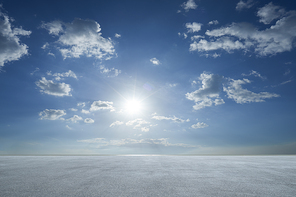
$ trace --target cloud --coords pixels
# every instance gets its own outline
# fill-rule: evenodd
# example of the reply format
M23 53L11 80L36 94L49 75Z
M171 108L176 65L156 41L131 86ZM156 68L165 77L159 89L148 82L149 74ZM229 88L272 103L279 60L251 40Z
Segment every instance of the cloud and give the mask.
M13 61L18 60L23 56L28 54L28 46L25 44L20 43L20 36L29 36L31 33L31 31L27 31L22 29L23 28L11 28L13 27L8 16L6 14L2 13L2 7L0 7L0 68L6 63Z
M201 29L202 24L200 23L192 22L194 23L186 23L185 25L188 30L188 33L192 33L200 31Z
M214 20L212 21L211 21L207 24L210 25L214 25L212 24L216 25L219 24L218 20Z
M88 114L91 112L89 110L85 110L83 109L82 108L81 113Z
M142 127L142 125L145 125L150 124L150 123L140 118L133 120L127 122L126 125L129 126L134 126L133 129L139 129L145 132L149 131L149 128L147 127Z
M46 109L38 114L40 115L38 116L42 117L39 119L44 120L42 119L54 120L61 119L59 118L63 116L67 114L66 113L64 110L48 109Z
M78 105L76 106L82 106L82 108L85 107L85 102L80 102L76 104Z
M208 127L208 125L207 124L202 122L199 122L191 126L191 128L196 129L198 129Z
M272 93L265 92L255 93L243 88L242 87L243 84L251 83L251 81L247 79L240 80L229 79L229 82L228 87L224 86L223 89L227 94L228 96L228 98L232 99L237 103L244 104L242 103L259 102L265 102L264 98L265 99L276 97L279 97L280 95Z
M188 36L186 33L181 34L179 31L178 35L181 36L183 36L185 40Z
M114 102L104 101L98 100L100 101L94 101L91 106L90 111L105 110L115 111L114 107L113 106L112 107L113 103Z
M231 25L212 30L207 30L205 34L210 38L208 39L201 39L190 44L189 51L197 51L201 52L218 50L223 49L229 53L235 50L242 50L246 53L252 50L259 56L273 55L287 51L291 51L294 46L293 43L296 37L296 11L291 11L287 12L279 6L275 6L271 3L266 5L258 11L257 15L260 17L260 21L267 24L276 19L278 19L274 25L272 25L265 29L261 30L249 23L232 23Z
M265 24L270 24L273 20L278 19L287 14L285 10L285 9L281 8L283 7L273 5L273 3L271 2L268 4L267 4L263 7L258 10L257 15L260 19L259 21Z
M116 38L120 38L121 36L121 35L116 33L115 36Z
M43 23L41 27L42 27L48 30L51 35L59 36L58 41L60 45L58 48L62 54L64 59L69 58L78 58L81 56L94 57L98 59L109 59L113 56L115 52L113 44L111 38L107 39L102 36L100 25L96 21L92 20L84 20L77 18L71 23L64 23L60 21L55 21L47 23Z
M150 59L150 62L152 62L152 64L156 65L160 65L161 64L159 60L155 58Z
M83 120L83 118L77 115L74 115L72 118L66 119L75 123L77 123L79 121Z
M152 119L159 120L172 120L174 122L178 123L189 122L190 120L189 119L185 120L178 118L174 116L172 117L158 116L153 116Z
M221 85L222 87L222 82L223 78L221 76L212 74L208 74L204 72L200 75L199 79L202 83L202 87L195 91L186 94L186 98L195 102L195 105L192 107L196 110L203 109L201 108L212 106L213 104L217 105L222 104L225 102L219 96Z
M71 89L69 84L61 83L55 83L51 80L48 80L44 77L42 77L42 79L36 82L35 82L38 87L41 88L40 92L43 92L50 95L59 96L63 97L64 96L73 96L70 93Z
M120 121L116 121L112 123L109 127L113 127L117 125L121 125L125 123L122 122Z
M194 1L195 0L188 0L188 1L183 3L181 6L187 13L190 9L196 9L198 7Z
M253 75L253 76L261 78L262 80L266 80L266 77L263 76L259 73L257 71L251 70L249 74L244 74L243 72L242 76L249 76Z
M110 77L114 77L118 76L121 72L122 71L114 68L109 69L107 68L103 65L101 65L100 68L101 71L99 71L103 74L107 74L109 78Z
M66 77L71 77L77 79L77 76L76 75L73 71L69 70L68 72L62 73L57 73L51 74L50 70L48 73L47 71L47 75L52 76L54 76L56 81L58 81L62 80Z
M94 123L94 120L90 118L86 118L84 121L85 123L90 124Z
M63 24L62 22L57 20L58 21L54 21L47 23L42 22L44 23L42 23L41 28L43 28L49 31L49 35L50 34L57 36L60 35L58 34L64 31L62 26Z
M77 109L73 108L68 109L72 111L77 111Z
M66 128L70 130L72 130L72 128L70 126L66 125Z
M168 138L150 139L133 139L129 138L117 140L110 140L108 141L104 138L93 138L91 139L81 140L77 140L77 142L84 143L92 144L96 144L100 147L105 146L121 146L140 145L144 145L142 144L151 145L157 145L169 147L174 146L181 147L192 148L196 146L181 143L173 144L168 142Z
M239 11L243 9L248 9L252 7L254 5L253 0L249 0L245 2L241 0L237 3L236 10L240 10Z

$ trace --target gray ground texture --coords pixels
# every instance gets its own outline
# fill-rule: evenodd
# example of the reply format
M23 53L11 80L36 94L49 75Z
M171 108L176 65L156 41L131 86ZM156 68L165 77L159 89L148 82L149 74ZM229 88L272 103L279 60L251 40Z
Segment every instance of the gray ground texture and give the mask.
M216 196L291 196L296 197L296 156L0 156L0 196L39 196L110 196L114 197L119 196Z

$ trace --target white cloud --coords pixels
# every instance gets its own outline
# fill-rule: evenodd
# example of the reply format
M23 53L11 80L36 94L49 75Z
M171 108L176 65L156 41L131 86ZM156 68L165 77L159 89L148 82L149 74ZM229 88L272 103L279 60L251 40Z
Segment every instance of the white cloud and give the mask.
M49 35L50 34L57 36L60 35L58 34L64 31L62 25L63 23L60 21L51 21L53 22L45 23L43 22L41 26L41 28L43 28L49 31Z
M50 95L59 96L73 96L70 93L71 89L69 84L61 83L55 83L51 80L48 80L44 77L42 77L42 79L36 82L35 82L38 87L41 88L40 92L43 92Z
M37 66L36 68L32 73L31 71L30 75L34 75L34 73L39 71L40 70Z
M230 53L234 50L242 50L246 53L254 49L255 53L260 56L274 55L279 53L292 50L294 46L293 41L296 37L296 11L285 12L284 10L277 6L273 6L273 4L269 4L261 8L258 12L260 17L260 21L266 24L270 23L273 19L278 19L275 24L265 29L260 30L249 23L232 23L231 25L212 30L207 30L205 34L209 36L209 40L205 39L202 39L197 42L195 41L190 44L190 51L197 51L201 52L206 51L210 51L222 49Z
M49 46L49 43L47 42L40 48L45 49Z
M183 3L181 6L183 8L185 8L183 9L187 12L191 9L196 9L198 7L194 1L195 0L188 0L188 1Z
M208 127L208 125L207 124L202 122L199 122L191 126L191 128L196 129Z
M200 31L201 29L202 24L200 23L192 22L194 23L186 23L185 25L188 30L188 33L192 33Z
M223 37L218 39L214 41L208 41L204 39L202 39L198 42L194 41L194 42L190 44L190 48L189 51L196 51L194 50L203 51L210 51L214 50L223 49L227 51L228 52L232 52L230 51L241 49L245 49L246 47L244 44L237 40L236 41L233 39L229 37Z
M70 126L66 125L66 128L70 130L72 130L72 128Z
M279 97L279 95L277 94L265 92L255 93L243 88L242 87L243 84L251 83L251 81L247 79L239 80L229 79L230 81L228 87L224 86L223 89L226 92L228 96L228 98L232 99L237 103L244 104L242 103L259 102L265 102L264 98L265 99L276 97Z
M210 25L215 25L219 24L219 21L218 20L215 20L211 21L207 24Z
M77 109L73 108L68 109L72 111L77 111Z
M222 77L218 75L210 74L206 74L205 72L200 75L199 79L202 83L202 87L197 90L193 92L189 93L186 94L186 98L195 102L195 105L192 107L196 110L203 109L201 108L212 106L212 104L218 105L224 103L223 99L220 99L219 95L220 91L220 87L222 86Z
M78 105L76 106L82 106L82 108L85 107L85 102L80 102L76 104Z
M147 132L147 128L149 132L149 128L145 127L142 127L142 125L145 125L150 124L150 123L140 118L133 120L127 122L126 125L129 126L134 126L133 129L139 129L143 131Z
M20 41L19 36L29 36L31 33L31 31L27 31L22 29L23 28L12 28L12 25L10 21L9 16L1 12L1 6L0 8L0 68L6 63L13 61L18 60L23 56L28 54L28 46L25 44L21 44Z
M236 8L236 10L248 9L252 7L254 5L253 0L248 0L245 2L241 0L240 0L237 5Z
M66 77L71 77L77 79L77 77L75 73L73 71L69 70L68 72L62 73L57 73L51 74L50 70L48 73L47 71L47 75L54 76L56 81L58 81L62 80Z
M153 116L152 119L159 120L172 120L174 122L178 123L189 122L190 120L189 119L185 120L178 118L174 116L172 117L158 116Z
M117 140L110 140L108 141L104 138L94 138L90 139L82 140L77 140L77 142L92 144L97 144L99 147L104 146L119 146L138 145L144 145L142 144L151 145L159 145L168 147L171 146L183 147L190 148L195 147L194 145L190 145L181 143L173 144L168 142L168 138L150 139L131 139L129 138Z
M91 112L89 110L85 110L83 109L82 108L81 113L88 114Z
M42 119L54 120L61 119L62 116L66 115L66 112L63 110L49 109L45 109L45 110L39 113L40 114L38 115L42 117L39 119L44 120Z
M116 121L112 123L109 127L113 127L117 125L120 125L125 124L121 121Z
M113 103L114 102L104 101L98 100L100 101L94 101L91 106L90 111L105 110L115 111L114 107L113 106L112 107Z
M62 54L63 58L78 58L84 55L88 57L94 57L98 59L109 59L113 56L115 52L113 44L111 39L104 38L102 35L100 25L96 21L92 20L84 20L77 18L71 23L64 23L59 21L55 21L48 23L43 23L42 27L48 30L50 34L59 36L58 42L60 45L58 48Z
M257 15L260 19L259 21L265 24L270 24L273 20L278 19L285 15L286 13L285 9L281 8L283 7L273 5L273 3L271 2L268 4L267 4L263 7L258 10Z
M94 120L90 118L86 118L84 121L85 123L90 124L94 123Z
M74 115L72 118L66 119L75 123L77 123L79 121L83 120L83 118L77 115Z
M116 33L115 36L116 38L120 38L121 36L121 35Z
M114 68L109 69L107 68L103 65L101 65L100 68L101 71L99 71L103 74L107 74L109 78L110 77L114 77L118 76L121 72L122 71Z
M249 76L253 75L253 76L261 78L262 80L266 80L266 77L261 75L259 72L252 70L251 70L249 74L247 74L243 73L242 76Z
M197 40L205 37L200 35L194 35L196 36L192 36L191 39L192 41Z
M155 58L150 59L150 62L152 62L152 64L156 65L160 65L161 64L159 60Z

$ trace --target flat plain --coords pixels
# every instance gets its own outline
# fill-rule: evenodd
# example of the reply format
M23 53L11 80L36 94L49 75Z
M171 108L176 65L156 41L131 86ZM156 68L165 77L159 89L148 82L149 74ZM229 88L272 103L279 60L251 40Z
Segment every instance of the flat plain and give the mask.
M296 156L0 156L0 196L92 196L211 196L287 196L296 196Z

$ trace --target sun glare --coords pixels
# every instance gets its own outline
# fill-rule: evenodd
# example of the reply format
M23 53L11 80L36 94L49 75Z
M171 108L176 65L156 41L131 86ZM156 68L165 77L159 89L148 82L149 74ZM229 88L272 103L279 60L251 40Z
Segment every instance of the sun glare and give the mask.
M126 103L126 111L130 114L136 114L140 112L142 108L141 102L138 100L132 99L134 100L128 100Z

